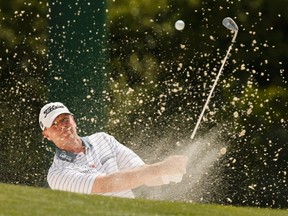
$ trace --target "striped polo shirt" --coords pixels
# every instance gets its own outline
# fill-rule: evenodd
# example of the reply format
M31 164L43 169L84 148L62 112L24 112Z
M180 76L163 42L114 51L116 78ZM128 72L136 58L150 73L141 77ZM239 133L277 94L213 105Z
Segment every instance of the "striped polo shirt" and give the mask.
M138 155L134 153L134 152L117 141L114 137L102 132L85 137L81 137L82 140L85 146L85 153L76 154L58 149L56 147L56 153L52 164L48 172L47 181L52 190L60 190L79 193L90 194L95 180L100 175L106 175L120 171L124 169L130 169L144 165L144 163ZM130 198L135 198L131 190L126 191L100 194L102 195L123 197Z

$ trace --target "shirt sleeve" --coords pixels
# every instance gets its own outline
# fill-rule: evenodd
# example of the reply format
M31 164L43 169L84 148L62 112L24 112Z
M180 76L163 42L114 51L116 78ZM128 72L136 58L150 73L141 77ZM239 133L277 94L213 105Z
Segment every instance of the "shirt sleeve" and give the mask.
M79 193L90 194L91 194L92 188L93 188L93 184L98 175L102 175L99 173L84 173L77 170L66 168L60 170L59 169L55 169L49 170L47 178L48 183L51 188L51 189L56 190L66 191Z
M133 151L119 142L112 136L108 135L109 142L113 145L117 160L117 163L120 170L126 169L129 168L134 168L142 166L145 164L141 158Z

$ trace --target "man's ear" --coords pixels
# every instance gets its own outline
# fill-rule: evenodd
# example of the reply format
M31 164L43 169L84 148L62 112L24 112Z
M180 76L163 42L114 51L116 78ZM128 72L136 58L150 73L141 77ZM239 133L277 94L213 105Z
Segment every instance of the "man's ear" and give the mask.
M78 128L77 125L76 121L73 115L71 115L72 117L73 122L74 122L76 130Z
M45 131L42 131L42 133L44 137L45 138L49 140L51 140Z
M73 115L71 115L72 119L76 125L76 121Z

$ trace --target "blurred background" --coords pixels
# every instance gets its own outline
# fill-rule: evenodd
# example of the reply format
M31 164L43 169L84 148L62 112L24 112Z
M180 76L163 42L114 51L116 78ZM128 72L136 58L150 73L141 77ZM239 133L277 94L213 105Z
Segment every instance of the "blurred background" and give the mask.
M51 101L60 101L67 105L76 117L81 137L99 131L107 132L140 155L146 163L152 163L175 153L183 153L190 157L188 172L181 183L153 188L140 187L134 192L141 198L191 202L279 208L288 208L287 173L288 158L287 147L288 140L287 121L288 95L287 91L288 21L288 0L265 1L261 0L232 1L228 0L187 0L183 1L163 0L156 1L148 0L72 0L68 2L63 0L14 0L8 1L0 0L0 77L1 83L0 102L0 182L41 187L48 187L45 176L54 156L54 145L43 139L38 123L38 113L44 104ZM234 34L221 25L225 17L232 17L239 27L238 36L196 135L195 139L190 139L191 135ZM181 31L176 30L174 24L178 20L183 20L186 27Z

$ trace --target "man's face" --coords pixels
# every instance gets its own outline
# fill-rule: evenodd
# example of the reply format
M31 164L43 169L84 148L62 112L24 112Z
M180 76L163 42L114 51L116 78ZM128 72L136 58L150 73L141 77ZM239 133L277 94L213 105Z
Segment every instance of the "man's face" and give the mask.
M43 135L48 139L54 142L54 144L58 147L62 149L65 149L67 145L73 144L78 136L76 130L76 124L72 115L70 114L59 114L53 122L51 127L47 128L43 131Z

